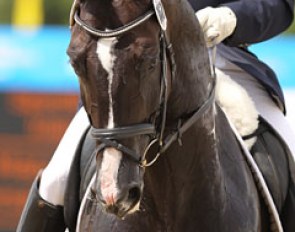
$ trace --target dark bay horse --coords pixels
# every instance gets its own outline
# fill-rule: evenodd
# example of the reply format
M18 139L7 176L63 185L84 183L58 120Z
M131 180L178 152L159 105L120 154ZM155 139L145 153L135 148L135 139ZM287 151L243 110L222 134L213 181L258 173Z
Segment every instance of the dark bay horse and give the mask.
M246 164L239 145L224 114L214 101L214 93L215 81L211 74L208 54L201 29L192 10L187 1L181 0L128 0L77 0L74 4L72 13L72 36L68 51L73 68L79 77L82 101L91 123L91 128L81 149L82 156L77 156L73 165L71 182L67 201L80 203L66 205L66 215L70 230L85 231L187 231L209 232L214 231L270 231L267 210L260 198L250 171ZM78 220L75 218L81 205Z

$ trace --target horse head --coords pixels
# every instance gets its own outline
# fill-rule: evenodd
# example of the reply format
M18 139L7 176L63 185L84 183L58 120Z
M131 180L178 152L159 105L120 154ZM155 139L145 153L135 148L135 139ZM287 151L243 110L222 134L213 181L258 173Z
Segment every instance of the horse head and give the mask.
M142 0L75 0L71 15L71 25L72 35L70 44L67 51L72 65L79 78L80 88L82 101L91 122L91 132L93 137L97 142L97 167L96 180L92 190L96 197L100 201L107 211L121 217L136 210L142 197L145 168L150 164L145 156L153 145L158 154L162 153L164 137L169 134L168 125L175 123L175 119L192 114L208 97L211 87L207 53L205 46L194 46L199 42L204 45L203 36L200 32L200 28L194 17L186 18L183 14L194 14L188 3L180 5L178 1ZM178 68L178 63L186 63Z

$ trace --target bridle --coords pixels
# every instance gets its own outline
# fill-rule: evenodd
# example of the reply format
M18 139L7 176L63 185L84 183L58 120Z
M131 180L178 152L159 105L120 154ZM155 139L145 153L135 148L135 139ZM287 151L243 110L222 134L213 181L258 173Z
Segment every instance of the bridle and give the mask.
M190 128L210 107L214 101L215 91L215 78L213 78L213 85L209 97L198 109L193 112L189 118L182 123L181 119L178 120L178 125L176 130L169 134L164 139L164 134L166 125L167 105L169 93L168 84L168 66L171 70L171 80L174 79L176 71L176 66L172 44L166 31L167 25L167 20L164 8L160 0L153 0L153 8L143 15L123 26L112 30L105 31L99 30L88 25L79 18L79 7L75 0L71 9L70 22L70 26L72 26L76 23L91 35L101 38L107 38L119 36L127 32L144 23L149 20L155 13L161 28L160 38L161 46L161 59L162 63L161 70L161 89L159 105L160 105L158 115L161 119L159 128L158 132L154 123L146 123L136 124L124 127L119 127L107 129L101 128L95 128L92 126L90 130L92 137L101 143L96 150L97 154L104 149L108 147L112 147L120 151L142 167L148 167L154 164L160 156L162 154L169 148L171 144L178 140L179 144L182 144L181 140L182 134ZM145 149L144 154L141 156L135 151L119 143L118 140L141 135L146 135L150 136L150 142ZM147 163L146 156L151 147L157 143L158 145L158 151L154 159Z

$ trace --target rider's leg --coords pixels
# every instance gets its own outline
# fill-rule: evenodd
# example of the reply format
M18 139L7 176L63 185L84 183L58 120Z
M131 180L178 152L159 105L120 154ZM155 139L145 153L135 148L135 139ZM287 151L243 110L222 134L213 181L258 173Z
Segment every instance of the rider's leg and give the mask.
M294 158L291 154L295 155L295 136L282 112L274 102L266 91L257 80L238 67L219 56L217 56L216 66L228 75L235 81L245 88L248 94L252 98L259 113L264 119L260 122L258 130L261 132L257 134L257 141L251 151L253 155L265 178L281 217L285 231L295 231L295 221L291 218L295 213L295 177Z
M26 204L24 208L16 231L19 232L64 232L66 227L64 222L63 211L63 207L61 206L51 204L40 197L39 188L41 172L40 172L34 181L28 196Z
M51 160L45 169L38 175L33 184L21 217L17 230L17 232L55 232L64 231L65 227L63 217L63 210L65 189L70 168L77 147L82 137L89 126L88 118L83 107L77 113L71 122L57 148Z
M89 125L88 117L83 107L77 113L71 122L59 144L52 158L47 166L43 171L39 191L42 198L55 205L64 205L64 197L65 189L70 168L72 161L78 145L82 137Z

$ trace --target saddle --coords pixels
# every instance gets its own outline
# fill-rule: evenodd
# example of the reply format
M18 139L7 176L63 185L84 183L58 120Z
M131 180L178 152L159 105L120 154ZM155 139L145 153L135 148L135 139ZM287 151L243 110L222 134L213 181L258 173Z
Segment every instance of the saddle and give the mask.
M216 92L216 102L223 110L241 137L243 138L244 144L250 152L260 170L269 190L278 213L282 218L290 224L282 221L283 226L286 231L295 231L295 223L291 224L292 220L286 220L290 215L294 215L295 211L295 165L290 151L282 138L270 124L260 116L253 101L244 88L235 82L228 76L216 68L217 79Z

